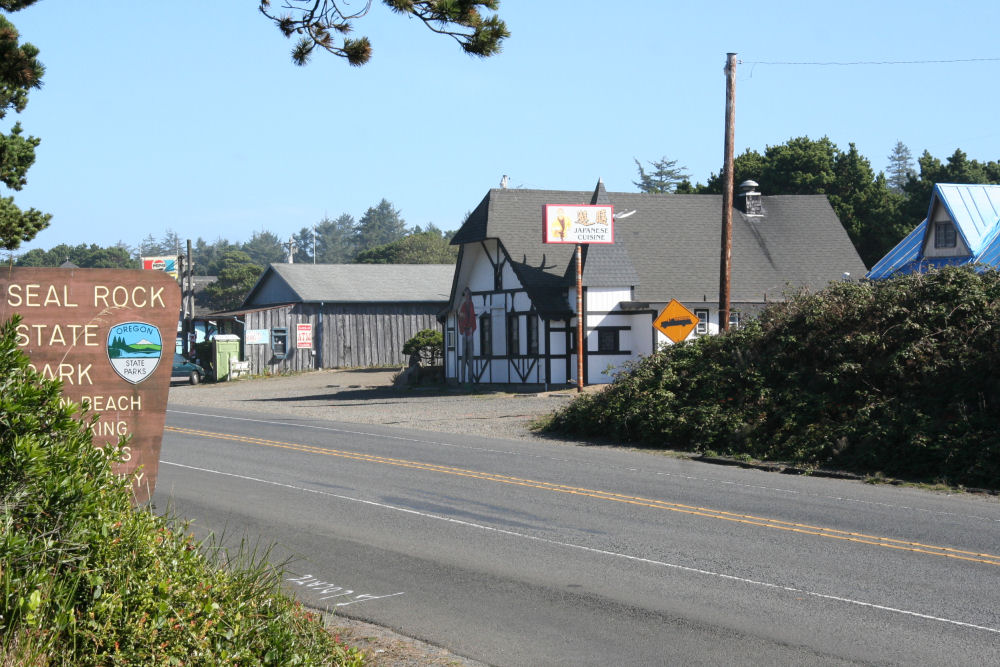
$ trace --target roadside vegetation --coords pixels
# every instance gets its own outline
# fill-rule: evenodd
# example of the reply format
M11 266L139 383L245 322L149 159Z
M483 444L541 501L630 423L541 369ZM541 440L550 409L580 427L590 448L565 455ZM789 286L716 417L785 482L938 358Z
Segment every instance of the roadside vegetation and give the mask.
M62 405L59 384L38 377L16 345L16 320L0 324L0 665L193 665L204 664L285 665L362 665L362 655L338 643L311 614L279 590L281 571L252 549L244 548L237 556L193 540L183 525L131 506L129 484L111 473L110 456L93 446L86 422L80 421L73 405Z
M766 308L762 315L739 330L666 347L628 367L603 392L582 396L554 415L545 427L549 431L586 437L599 437L646 446L895 477L911 481L993 489L1000 486L1000 272L977 273L969 268L951 268L884 281L835 283L822 292L797 294Z

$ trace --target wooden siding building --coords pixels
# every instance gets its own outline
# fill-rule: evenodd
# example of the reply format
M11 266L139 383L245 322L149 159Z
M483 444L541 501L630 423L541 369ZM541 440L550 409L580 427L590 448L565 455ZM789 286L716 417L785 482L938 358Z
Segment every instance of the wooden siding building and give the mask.
M241 326L242 358L249 361L251 373L302 371L326 368L402 366L408 362L401 350L406 341L422 329L441 329L436 315L446 307L454 271L454 265L296 264L272 264L264 272L239 309L230 313Z

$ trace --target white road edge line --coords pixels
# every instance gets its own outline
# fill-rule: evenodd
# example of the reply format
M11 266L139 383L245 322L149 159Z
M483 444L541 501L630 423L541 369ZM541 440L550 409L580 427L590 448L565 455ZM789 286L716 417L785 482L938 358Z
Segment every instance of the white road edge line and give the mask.
M376 437L394 440L491 453L528 457L580 465L580 461L570 459L497 449L470 446L444 442L436 440L412 438L372 432L306 424L275 421L168 409L168 413L242 421L279 426L287 426L346 434ZM964 514L924 509L918 507L862 500L839 496L805 493L796 490L764 485L755 485L707 477L701 477L676 473L649 471L653 475L678 478L773 492L834 500L839 502L860 504L893 509L900 509L939 516L950 516L967 519L1000 523L1000 519L972 514ZM619 467L623 469L636 470L629 468Z
M790 587L681 565L534 536L485 525L378 502L242 475L161 460L161 464L285 488L390 510L467 527L591 553L737 582L852 605L983 631L1000 635L1000 629L867 602Z

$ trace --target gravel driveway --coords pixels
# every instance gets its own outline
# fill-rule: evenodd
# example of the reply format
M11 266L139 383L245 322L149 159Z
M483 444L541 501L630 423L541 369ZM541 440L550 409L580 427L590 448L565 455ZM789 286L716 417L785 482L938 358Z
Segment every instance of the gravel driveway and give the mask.
M430 431L476 435L490 437L528 439L537 438L527 429L530 422L567 404L576 394L575 388L544 392L512 392L499 389L478 389L471 394L458 387L393 387L393 379L399 370L371 369L351 370L324 370L294 375L245 379L215 384L192 385L176 383L171 386L169 400L171 406L209 406L226 409L269 413L282 412L291 417L317 418L350 423L394 425Z

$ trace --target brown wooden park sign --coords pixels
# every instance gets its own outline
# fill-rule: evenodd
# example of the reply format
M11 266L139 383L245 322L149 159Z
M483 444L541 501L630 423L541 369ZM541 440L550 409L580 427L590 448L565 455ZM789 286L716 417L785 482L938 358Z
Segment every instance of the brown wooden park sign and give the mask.
M131 478L137 504L147 502L155 489L180 304L180 290L175 280L163 272L142 270L5 268L0 269L0 320L6 321L16 314L22 318L17 330L17 345L29 356L32 367L46 378L61 380L64 398L85 407L84 420L98 416L91 428L95 447L116 447L123 436L128 438L115 472Z

